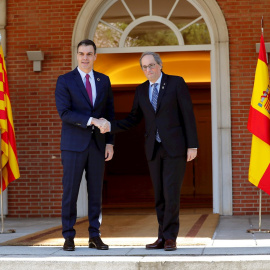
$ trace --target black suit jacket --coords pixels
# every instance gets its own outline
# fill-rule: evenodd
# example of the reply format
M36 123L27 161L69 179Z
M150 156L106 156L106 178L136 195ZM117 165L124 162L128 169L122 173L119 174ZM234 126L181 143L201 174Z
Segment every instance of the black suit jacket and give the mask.
M113 144L114 140L114 136L110 134L101 134L98 128L94 128L94 133L92 133L92 127L87 126L87 123L90 117L100 118L101 117L112 120L114 119L114 111L113 96L109 77L99 72L93 71L95 80L97 95L93 108L92 106L83 82L76 67L74 70L66 74L59 76L56 86L55 94L56 106L59 114L62 120L61 147L61 150L64 150L80 152L84 151L87 147L93 135L94 135L98 146L100 150L104 151L105 147L105 144Z
M113 133L130 129L138 124L144 116L145 119L145 147L147 160L151 160L153 156L156 130L158 129L163 146L167 152L172 157L186 155L187 148L198 148L198 143L195 119L191 99L186 83L182 77L163 74L159 92L157 107L157 111L155 113L149 98L149 81L147 81L137 87L136 90L132 109L127 118L120 120L111 122L111 132Z

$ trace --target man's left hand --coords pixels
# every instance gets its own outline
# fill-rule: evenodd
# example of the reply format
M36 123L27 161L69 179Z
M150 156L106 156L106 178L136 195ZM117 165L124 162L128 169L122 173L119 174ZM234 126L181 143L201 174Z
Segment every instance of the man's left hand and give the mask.
M114 151L113 149L113 145L109 144L107 144L105 150L105 161L109 161L110 160L113 158Z
M197 155L197 149L192 148L188 148L187 151L187 162L192 161Z

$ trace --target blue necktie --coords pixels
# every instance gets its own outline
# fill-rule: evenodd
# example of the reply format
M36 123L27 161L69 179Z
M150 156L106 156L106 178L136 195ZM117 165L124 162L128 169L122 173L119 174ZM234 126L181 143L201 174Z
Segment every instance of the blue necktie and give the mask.
M154 86L152 96L151 103L155 111L156 111L157 107L158 94L158 90L157 87L158 83L156 83L151 86ZM159 142L161 142L161 140L157 129L156 136L156 140Z

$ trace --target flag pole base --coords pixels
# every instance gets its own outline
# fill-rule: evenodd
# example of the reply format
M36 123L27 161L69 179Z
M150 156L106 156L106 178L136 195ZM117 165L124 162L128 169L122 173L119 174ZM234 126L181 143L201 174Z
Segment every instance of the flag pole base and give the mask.
M0 234L6 234L13 233L17 232L13 229L8 229L10 230L2 231L1 230Z
M0 234L8 234L17 232L13 229L8 229L10 230L2 231L1 230Z
M270 229L249 229L248 228L247 233L270 233Z

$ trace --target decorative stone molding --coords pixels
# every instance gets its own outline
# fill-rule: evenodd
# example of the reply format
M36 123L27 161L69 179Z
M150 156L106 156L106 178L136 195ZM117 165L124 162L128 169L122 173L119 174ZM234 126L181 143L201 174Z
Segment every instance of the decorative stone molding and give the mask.
M6 0L0 0L0 26L1 42L4 54L5 56L6 54L6 32L5 28L6 24Z
M187 0L201 13L208 27L211 39L211 44L208 49L211 55L211 83L212 125L212 142L213 194L213 212L223 215L232 215L232 160L231 137L231 115L230 92L229 52L229 39L227 25L223 14L216 0ZM80 40L87 38L93 38L98 22L105 10L106 10L118 0L86 0L78 16L74 27L72 41L72 67L76 67L76 46ZM179 46L178 51L186 51L190 48L186 46ZM121 48L127 52L133 52L128 48Z
M270 53L270 43L265 43L266 53ZM256 43L256 52L259 53L260 45L260 43Z

